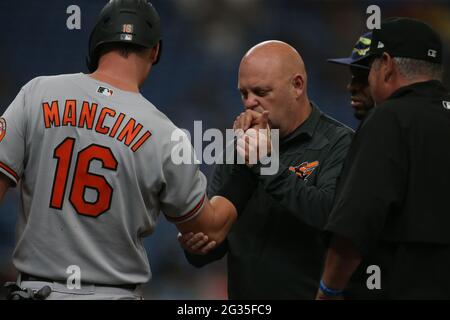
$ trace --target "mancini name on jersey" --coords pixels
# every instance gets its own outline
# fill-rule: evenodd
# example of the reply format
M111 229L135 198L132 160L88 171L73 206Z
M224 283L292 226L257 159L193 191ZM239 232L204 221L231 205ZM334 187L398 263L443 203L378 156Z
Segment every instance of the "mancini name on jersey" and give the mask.
M143 125L132 118L123 113L118 114L114 109L107 107L100 108L97 103L91 103L87 101L83 101L80 107L78 100L65 100L63 107L58 100L50 102L43 102L42 106L45 128L65 126L71 126L95 131L100 134L108 136L122 142L134 152L138 151L151 135L151 131L143 130ZM112 118L112 126L105 125L105 119ZM60 108L65 110L60 114ZM82 109L77 114L77 108Z

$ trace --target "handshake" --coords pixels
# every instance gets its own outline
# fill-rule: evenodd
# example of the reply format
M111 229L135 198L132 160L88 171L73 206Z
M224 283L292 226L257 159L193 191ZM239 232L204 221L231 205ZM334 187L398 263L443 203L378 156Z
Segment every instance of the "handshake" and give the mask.
M268 121L269 111L263 111L262 113L252 110L247 110L238 116L234 122L233 128L237 139L236 149L239 156L247 166L251 167L259 162L263 159L271 155L272 147L271 130Z

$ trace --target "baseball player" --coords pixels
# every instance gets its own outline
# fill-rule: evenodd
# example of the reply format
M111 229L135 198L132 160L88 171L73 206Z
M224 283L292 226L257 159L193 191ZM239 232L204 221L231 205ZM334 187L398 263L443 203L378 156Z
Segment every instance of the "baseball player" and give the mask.
M142 239L153 232L160 211L183 232L201 232L219 244L225 237L236 217L240 201L245 201L245 190L252 190L251 179L246 179L245 167L235 172L244 191L223 187L223 193L209 201L205 195L206 179L195 164L174 164L170 155L181 150L191 150L191 157L194 161L192 146L184 134L178 142L170 141L171 134L177 129L171 121L139 93L140 87L159 58L161 50L160 20L155 8L144 0L112 0L103 9L89 40L89 75L82 73L35 78L25 85L0 119L0 200L11 186L19 186L22 204L18 220L17 241L12 261L20 274L16 284L10 285L12 299L141 299L139 285L148 281L152 276ZM79 270L79 285L67 285L71 270ZM267 122L267 116L262 116L262 125Z

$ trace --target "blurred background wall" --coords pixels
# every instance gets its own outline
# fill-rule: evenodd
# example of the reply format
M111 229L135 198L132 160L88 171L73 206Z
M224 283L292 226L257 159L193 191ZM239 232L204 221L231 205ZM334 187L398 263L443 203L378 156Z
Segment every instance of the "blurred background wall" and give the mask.
M162 58L143 88L143 95L152 102L178 126L192 132L194 120L203 120L203 129L231 127L235 117L243 109L237 89L237 71L240 60L248 49L259 42L271 39L283 40L297 48L305 61L309 78L309 96L325 112L355 129L358 123L353 117L345 87L351 76L347 68L326 63L327 58L344 57L349 55L356 40L366 29L366 7L376 3L381 9L382 18L393 16L408 16L426 21L440 32L446 47L445 85L449 86L450 1L351 1L251 0L153 0L152 2L161 15L164 44ZM36 76L66 73L88 72L85 63L89 33L105 0L0 0L0 109L2 114L23 85ZM151 282L145 286L145 297L151 299L226 299L226 261L217 262L200 270L191 267L186 261L176 239L177 229L161 218L154 234L145 241L153 275ZM0 285L15 278L16 273L11 263L14 242L18 195L16 190L11 190L0 207ZM67 9L72 4L81 8L81 30L70 30L66 27ZM202 169L208 176L211 172L211 167L203 165Z

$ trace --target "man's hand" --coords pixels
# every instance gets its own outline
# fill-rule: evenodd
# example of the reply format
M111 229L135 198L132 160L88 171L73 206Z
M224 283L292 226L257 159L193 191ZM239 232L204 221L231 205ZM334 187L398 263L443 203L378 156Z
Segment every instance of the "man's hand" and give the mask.
M237 150L240 156L245 159L245 163L249 166L257 163L262 157L269 156L271 152L271 139L270 130L268 122L268 114L267 110L261 113L252 110L248 110L242 114L234 121L234 128L238 138L237 143Z
M191 232L190 233L184 234L178 233L178 240L182 248L190 253L194 254L203 255L207 254L210 251L216 246L216 241L208 241L208 237L202 233L197 233L195 234Z
M240 129L244 132L250 128L257 129L266 129L269 127L268 123L268 119L269 111L263 111L262 113L252 110L247 110L238 116L234 122L233 127L234 131Z

